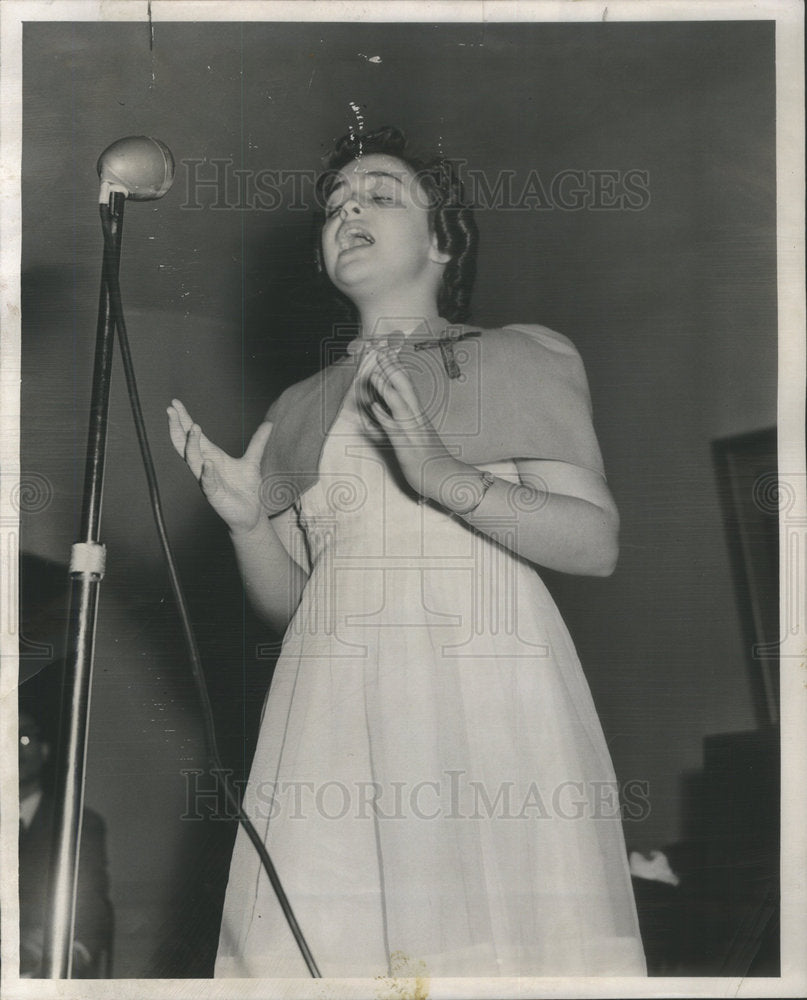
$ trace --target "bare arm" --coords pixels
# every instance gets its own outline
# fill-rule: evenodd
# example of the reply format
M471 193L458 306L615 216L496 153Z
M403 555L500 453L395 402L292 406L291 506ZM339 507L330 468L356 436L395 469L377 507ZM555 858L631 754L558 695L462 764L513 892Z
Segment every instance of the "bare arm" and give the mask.
M208 440L179 400L173 400L168 410L169 426L172 442L199 483L208 501L227 525L246 592L257 614L278 631L284 630L296 608L307 578L305 570L290 557L275 528L265 514L260 501L260 459L272 430L271 422L262 424L253 436L242 458L234 459ZM283 523L282 515L271 520L278 522L278 531Z
M301 566L289 556L275 529L266 517L262 517L252 529L230 530L230 536L247 596L254 610L266 623L279 632L284 631L299 603L308 575Z
M567 573L607 577L615 568L618 552L619 519L617 509L603 477L596 472L567 463L555 461L518 460L519 485L496 477L485 493L480 470L451 456L421 408L407 375L394 358L379 354L376 367L369 378L379 398L369 403L369 411L386 432L396 452L400 468L411 487L424 496L460 516L476 528L532 562ZM478 499L480 504L468 514L461 514Z
M604 478L595 472L562 462L530 460L517 462L520 482L515 484L497 476L484 494L480 473L476 468L451 458L435 461L432 473L425 476L427 495L449 510L462 510L481 496L480 504L468 514L458 514L468 523L530 561L554 570L573 574L607 576L613 572L618 558L619 514ZM453 501L459 492L462 499Z

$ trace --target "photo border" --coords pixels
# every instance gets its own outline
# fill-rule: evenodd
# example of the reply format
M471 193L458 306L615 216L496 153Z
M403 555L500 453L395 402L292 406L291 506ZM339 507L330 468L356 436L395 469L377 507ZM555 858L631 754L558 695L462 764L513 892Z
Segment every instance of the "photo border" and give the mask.
M804 874L807 861L807 711L807 632L804 619L807 591L807 514L804 425L805 373L804 234L804 107L803 6L796 1L731 2L727 0L626 0L604 3L569 0L513 2L279 2L256 0L230 3L165 0L112 2L6 2L0 8L0 100L2 104L0 215L3 336L0 340L0 554L4 600L0 655L0 756L15 763L3 767L0 819L0 861L4 875L2 887L2 976L0 994L9 1000L48 1000L52 997L180 998L377 997L383 985L373 980L226 980L222 979L55 981L18 979L18 921L16 868L17 808L16 624L8 618L9 599L15 595L19 524L12 494L20 475L19 447L22 94L22 26L24 21L266 21L487 21L542 22L776 20L777 151L777 236L779 333L778 446L780 478L796 501L780 522L782 747L782 976L776 979L701 977L518 979L431 979L430 998L528 996L533 986L543 997L728 996L800 996L807 990L804 944L807 938Z

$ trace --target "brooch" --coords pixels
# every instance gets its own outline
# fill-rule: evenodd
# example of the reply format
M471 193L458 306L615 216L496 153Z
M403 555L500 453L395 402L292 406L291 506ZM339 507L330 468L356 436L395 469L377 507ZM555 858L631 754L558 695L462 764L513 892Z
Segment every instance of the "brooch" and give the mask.
M445 336L437 339L418 341L413 344L414 350L418 350L439 347L446 372L449 379L458 379L461 373L459 365L456 360L453 349L454 343L467 337L479 336L482 331L470 331L456 336Z

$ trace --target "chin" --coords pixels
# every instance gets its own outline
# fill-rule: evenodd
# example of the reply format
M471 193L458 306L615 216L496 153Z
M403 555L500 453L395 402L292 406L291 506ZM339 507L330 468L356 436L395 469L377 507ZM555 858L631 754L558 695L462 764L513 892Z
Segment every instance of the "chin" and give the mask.
M337 266L330 278L335 287L345 295L352 298L352 293L367 285L373 274L371 269L360 265L360 262L348 262L346 267Z

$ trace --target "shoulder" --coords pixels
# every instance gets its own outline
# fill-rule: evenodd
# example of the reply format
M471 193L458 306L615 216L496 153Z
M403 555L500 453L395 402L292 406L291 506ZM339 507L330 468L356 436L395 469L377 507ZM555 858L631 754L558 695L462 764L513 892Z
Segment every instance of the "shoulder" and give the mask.
M579 357L577 350L571 340L564 335L545 326L534 324L511 323L501 327L482 330L481 334L486 342L507 347L513 350L532 352L542 349L548 352L562 356Z
M514 324L505 325L502 330L527 338L542 345L548 349L562 353L571 353L576 355L577 351L572 341L565 335L548 327L537 324Z
M282 391L273 401L266 414L265 420L274 421L281 415L285 415L313 397L319 395L322 391L323 384L340 365L337 362L323 369L317 371L304 379L293 384Z
M536 324L509 324L503 327L480 330L480 337L486 367L503 365L507 370L526 373L539 371L545 377L576 383L585 383L585 374L582 360L576 347L568 337L548 327Z
M314 373L314 374L282 390L272 403L269 408L266 419L272 419L272 415L290 403L306 395L308 391L316 385L320 377L320 373Z

